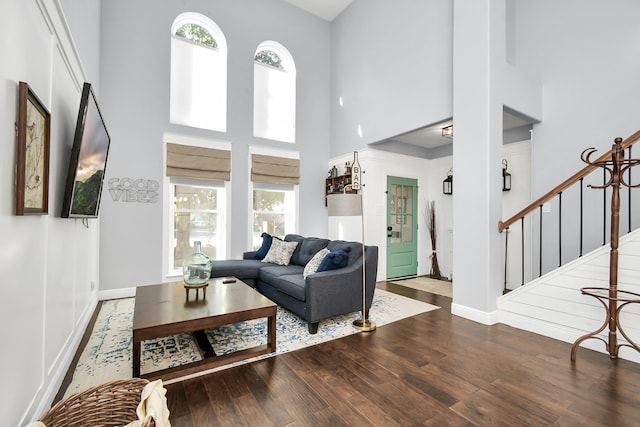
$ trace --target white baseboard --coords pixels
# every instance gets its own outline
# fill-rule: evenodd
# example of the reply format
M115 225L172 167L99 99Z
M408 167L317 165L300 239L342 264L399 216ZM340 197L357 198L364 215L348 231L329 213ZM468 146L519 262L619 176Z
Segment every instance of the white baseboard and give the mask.
M480 323L487 325L491 325L499 323L499 311L487 312L481 311L473 308L454 303L452 303L451 308L451 313L458 316Z

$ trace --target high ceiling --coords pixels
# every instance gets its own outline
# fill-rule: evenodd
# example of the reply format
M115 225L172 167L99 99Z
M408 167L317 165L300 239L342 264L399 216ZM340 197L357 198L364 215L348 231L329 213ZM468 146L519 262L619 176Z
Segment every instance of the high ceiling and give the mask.
M319 17L331 22L353 1L351 0L284 0L287 2Z
M426 126L422 128L410 131L388 139L388 141L396 141L428 149L444 146L452 143L452 138L442 137L442 128L452 124L452 120ZM330 22L334 20L338 15L352 3L352 0L284 0L295 6ZM531 125L533 121L515 114L505 111L503 115L503 126L504 130L513 129Z

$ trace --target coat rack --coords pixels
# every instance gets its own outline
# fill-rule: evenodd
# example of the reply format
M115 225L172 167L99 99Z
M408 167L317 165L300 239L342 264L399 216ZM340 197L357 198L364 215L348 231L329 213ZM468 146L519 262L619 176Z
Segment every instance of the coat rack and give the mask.
M624 173L631 168L640 164L640 159L624 159L624 154L621 146L622 138L616 138L612 150L611 160L595 161L589 159L597 150L590 148L583 151L580 158L588 164L606 169L609 173L609 180L602 186L589 186L597 189L612 188L611 209L610 261L609 280L609 288L587 287L581 289L582 295L589 295L599 300L604 306L607 313L607 318L603 324L598 330L580 337L574 342L571 352L571 360L575 361L579 345L584 341L591 338L600 340L604 342L611 359L617 359L620 347L624 346L633 348L640 353L640 347L629 338L620 324L620 313L623 307L632 303L640 303L640 294L617 289L618 271L619 214L620 208L620 186L635 188L640 186L627 183L624 178ZM609 326L608 341L597 335ZM628 341L618 345L617 331Z

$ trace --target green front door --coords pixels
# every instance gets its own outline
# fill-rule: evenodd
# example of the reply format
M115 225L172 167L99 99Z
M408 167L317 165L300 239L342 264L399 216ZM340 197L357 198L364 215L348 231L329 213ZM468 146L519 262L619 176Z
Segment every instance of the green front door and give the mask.
M387 176L387 279L416 275L417 269L417 180L413 179Z

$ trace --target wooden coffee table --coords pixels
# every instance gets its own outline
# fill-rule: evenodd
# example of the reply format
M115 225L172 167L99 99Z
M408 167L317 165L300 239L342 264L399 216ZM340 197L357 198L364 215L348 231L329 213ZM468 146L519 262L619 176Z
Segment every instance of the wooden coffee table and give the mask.
M188 375L236 361L276 351L276 313L277 305L240 280L226 277L210 279L206 298L195 299L185 294L184 282L167 283L137 287L136 292L133 326L133 377L140 377L150 379L169 379ZM194 362L171 368L140 375L141 357L141 341L173 335L190 331L195 335L203 357L201 361ZM268 331L267 344L223 355L217 356L204 333L204 329L259 318L268 318Z

